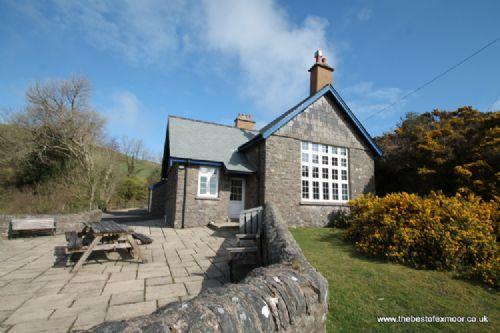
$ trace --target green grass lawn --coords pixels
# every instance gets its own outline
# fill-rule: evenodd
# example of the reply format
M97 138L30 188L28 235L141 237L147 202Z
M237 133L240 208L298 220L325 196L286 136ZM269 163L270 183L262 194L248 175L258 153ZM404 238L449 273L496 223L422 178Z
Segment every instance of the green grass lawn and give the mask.
M500 332L498 321L500 297L495 291L473 283L456 279L451 273L426 270L417 270L405 266L369 258L357 253L352 244L342 240L343 230L324 228L298 228L290 230L300 245L307 258L322 274L329 281L329 312L327 324L327 332L442 332ZM450 323L446 324L438 323L417 323L409 324L377 323L377 316L399 316L398 315L429 316L488 316L489 324Z

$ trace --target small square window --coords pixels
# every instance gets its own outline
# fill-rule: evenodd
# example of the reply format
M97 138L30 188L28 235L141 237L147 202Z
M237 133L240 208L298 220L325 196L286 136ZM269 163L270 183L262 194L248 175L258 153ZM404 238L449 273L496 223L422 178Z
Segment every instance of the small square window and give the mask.
M312 154L312 163L318 164L319 162L319 158L317 154Z
M309 154L307 153L302 153L302 162L309 162Z
M332 179L334 180L338 180L338 170L334 169L332 169Z
M345 148L340 148L340 155L346 156L347 154L347 149Z
M323 185L323 200L329 200L329 184L326 182L324 182Z
M309 177L309 170L308 166L302 166L302 177Z
M341 158L341 166L343 167L347 167L347 159L343 158Z
M309 197L309 182L305 180L303 180L302 183L302 198L308 199Z
M317 167L313 167L312 170L312 177L315 178L319 178L319 168Z
M313 142L312 147L312 151L314 152L318 152L319 150L319 146L318 144L314 144Z
M328 153L328 146L326 145L321 145L322 152L324 153Z
M309 148L309 143L307 142L301 142L301 144L302 150L307 151Z
M332 147L331 149L331 153L334 154L338 154L337 149L337 147Z
M338 166L338 158L334 157L332 157L332 166Z
M318 200L319 200L319 182L312 182L312 189L313 195L313 199Z
M322 164L324 165L328 165L328 156L322 156Z
M328 179L328 168L322 168L322 178L324 179Z
M341 179L343 180L347 180L347 170L341 170Z
M335 200L339 200L338 185L339 184L333 183L332 186L332 199Z

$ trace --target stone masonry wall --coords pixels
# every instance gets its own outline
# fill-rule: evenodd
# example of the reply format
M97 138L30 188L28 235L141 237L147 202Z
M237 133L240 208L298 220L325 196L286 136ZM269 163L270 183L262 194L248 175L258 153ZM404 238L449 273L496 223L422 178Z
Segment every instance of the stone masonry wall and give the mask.
M322 97L303 112L266 140L265 169L265 202L273 202L283 213L286 221L292 226L323 226L327 224L331 213L335 210L346 209L346 205L323 203L314 204L308 203L301 203L301 168L300 140L308 141L349 148L349 173L350 199L354 198L363 193L374 192L374 162L372 153L345 118L340 113L337 106L327 97Z
M289 232L277 209L271 204L266 204L264 212L264 224L263 247L268 266L254 269L242 282L206 290L196 297L185 302L174 302L160 308L152 314L124 321L106 322L92 328L90 332L100 333L129 332L163 332L167 333L200 332L226 332L230 333L255 332L261 333L278 332L300 333L305 332L325 332L325 325L328 309L328 282L310 264Z
M96 222L101 220L102 216L102 211L98 210L93 210L93 211L71 214L42 214L38 215L34 214L6 215L0 215L0 239L6 239L9 235L10 223L13 218L54 218L56 225L56 233L61 234L67 231L80 231L83 226L83 222Z
M165 211L166 200L167 182L168 181L164 180L159 183L157 183L155 187L151 192L151 197L150 214L153 215L163 215Z
M184 187L185 171L187 175L186 200L184 227L190 227L205 226L212 222L222 222L227 221L229 210L230 180L232 176L225 173L219 168L218 198L202 198L197 195L198 187L198 177L199 165L194 165L182 166L176 165L171 168L169 176L169 183L167 184L166 215L167 225L176 228L182 228L182 221L184 194ZM247 176L233 176L236 177L245 178L245 209L256 207L258 204L256 192L256 175L249 175Z
M174 227L176 214L177 204L178 169L178 165L175 165L170 168L168 175L166 186L165 205L165 210L164 212L165 216L166 226Z

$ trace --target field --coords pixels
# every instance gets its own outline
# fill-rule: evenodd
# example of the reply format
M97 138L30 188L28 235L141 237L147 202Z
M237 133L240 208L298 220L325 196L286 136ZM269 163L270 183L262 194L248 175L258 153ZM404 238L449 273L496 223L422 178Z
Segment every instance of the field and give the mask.
M451 273L426 270L418 270L401 265L389 263L383 260L369 258L357 253L352 244L342 240L343 231L338 229L324 228L299 228L290 230L296 239L308 259L329 281L329 314L327 322L327 332L496 332L500 331L498 316L500 312L500 299L498 292L486 287L457 279ZM401 324L391 323L377 323L377 316L441 316L488 317L489 323L416 323Z

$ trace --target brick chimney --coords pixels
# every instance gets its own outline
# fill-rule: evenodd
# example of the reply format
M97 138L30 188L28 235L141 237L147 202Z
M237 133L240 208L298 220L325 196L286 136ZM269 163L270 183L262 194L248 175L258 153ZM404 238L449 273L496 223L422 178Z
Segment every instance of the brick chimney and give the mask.
M316 63L309 69L310 75L310 95L314 95L314 94L325 86L333 82L333 73L334 69L327 64L327 60L322 54L322 50L316 50L315 55Z
M252 115L246 114L238 114L237 118L234 120L235 124L235 127L246 130L254 130L255 128L255 123L252 119Z

